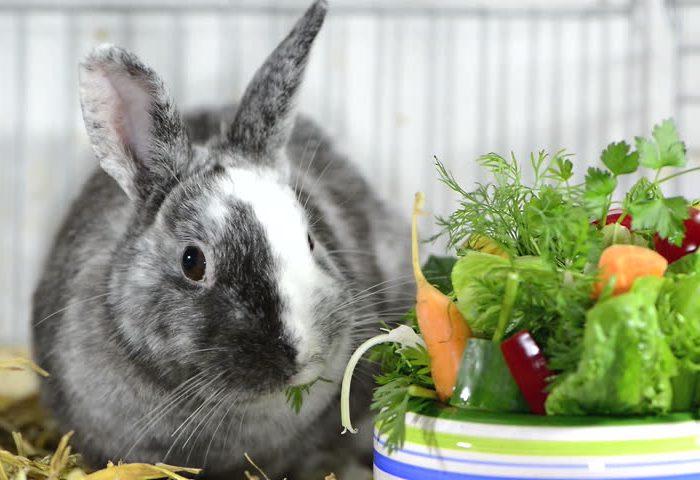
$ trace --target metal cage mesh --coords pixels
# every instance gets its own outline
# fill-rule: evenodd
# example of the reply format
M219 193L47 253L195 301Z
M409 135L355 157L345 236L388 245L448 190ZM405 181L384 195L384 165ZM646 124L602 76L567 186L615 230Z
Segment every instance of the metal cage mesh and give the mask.
M580 173L597 160L597 152L609 141L649 130L649 2L569 4L558 8L474 7L416 1L410 4L337 2L313 54L302 99L302 110L320 121L387 200L406 213L414 190L423 189L434 213L449 211L453 199L436 181L432 161L436 155L466 184L483 179L472 161L478 154L493 151L523 155L543 148L555 151L564 146L577 154ZM238 98L253 72L294 21L305 1L274 5L253 2L161 0L96 3L80 0L64 2L6 0L0 7L0 61L8 75L0 75L0 157L3 167L0 182L0 214L6 232L2 237L2 260L5 267L0 275L0 342L24 342L28 337L29 299L53 234L72 197L93 166L82 129L77 92L76 61L94 45L107 40L134 50L163 75L175 98L185 107L230 102ZM679 109L694 98L686 93L678 96ZM681 52L697 49L682 43Z

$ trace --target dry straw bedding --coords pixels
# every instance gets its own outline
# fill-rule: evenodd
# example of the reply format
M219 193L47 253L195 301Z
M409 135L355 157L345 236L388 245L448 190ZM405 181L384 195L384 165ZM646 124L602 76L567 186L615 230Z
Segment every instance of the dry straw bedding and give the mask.
M26 353L17 350L1 349L0 354L0 480L147 480L164 479L185 480L194 478L201 470L163 464L111 463L101 470L91 471L83 464L80 454L72 450L70 444L72 433L61 435L52 419L40 406L37 393L39 378L49 374L26 358ZM265 474L246 454L245 456L255 473L246 472L246 480L270 480ZM336 480L335 475L331 474L324 480Z

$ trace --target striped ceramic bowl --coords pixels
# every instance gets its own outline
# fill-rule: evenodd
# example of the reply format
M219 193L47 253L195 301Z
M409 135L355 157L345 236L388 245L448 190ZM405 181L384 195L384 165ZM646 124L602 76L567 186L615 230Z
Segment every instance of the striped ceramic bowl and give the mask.
M427 414L408 414L406 420L406 441L402 449L389 453L384 440L375 433L374 448L374 478L378 480L400 479L417 480L557 479L655 479L673 480L700 479L700 423L688 414L676 414L662 418L626 419L582 417L543 417L531 415L497 414L444 408Z

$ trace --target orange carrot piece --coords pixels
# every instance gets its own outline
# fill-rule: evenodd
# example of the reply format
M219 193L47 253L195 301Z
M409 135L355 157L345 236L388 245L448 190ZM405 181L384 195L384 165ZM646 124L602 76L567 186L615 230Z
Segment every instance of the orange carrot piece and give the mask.
M466 322L458 310L454 302L427 281L420 267L418 247L417 216L422 213L424 198L422 193L417 193L415 199L412 220L412 261L417 288L416 301L416 311L418 323L431 361L431 373L438 396L443 402L451 396L455 386L459 367L466 344L471 332Z
M610 246L603 251L598 264L600 270L599 275L600 279L594 286L593 295L596 299L614 276L613 296L628 292L637 278L648 276L663 277L669 262L665 258L653 250L641 246L620 244Z

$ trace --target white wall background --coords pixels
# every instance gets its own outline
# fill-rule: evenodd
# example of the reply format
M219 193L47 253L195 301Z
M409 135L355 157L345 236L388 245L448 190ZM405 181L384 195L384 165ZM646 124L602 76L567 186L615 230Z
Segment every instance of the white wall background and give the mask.
M434 179L432 163L435 154L466 183L482 179L472 165L478 153L512 150L522 156L533 150L566 148L576 153L581 173L608 141L647 133L653 122L676 113L691 147L700 136L695 105L700 68L700 24L700 8L682 4L674 11L658 0L624 2L541 1L525 6L513 0L480 5L470 1L373 1L331 0L331 13L314 52L303 93L302 110L322 121L387 200L407 213L414 190L423 189L434 212L449 212L451 197ZM90 2L86 1L0 0L0 266L0 343L26 343L29 329L29 299L50 242L66 207L95 163L88 155L77 96L77 60L96 44L109 40L132 49L161 73L183 108L222 104L238 98L252 74L292 24L306 0L280 2L208 0L199 3L171 0ZM695 179L672 187L696 197ZM678 56L677 40L688 46Z

